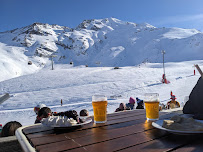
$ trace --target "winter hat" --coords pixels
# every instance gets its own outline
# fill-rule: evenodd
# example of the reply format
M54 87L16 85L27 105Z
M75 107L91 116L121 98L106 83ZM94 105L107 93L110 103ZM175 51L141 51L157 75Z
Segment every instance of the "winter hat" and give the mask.
M44 107L46 107L46 105L44 104L40 104L36 106L40 108L40 109Z
M143 100L140 100L137 96L136 101L137 99L137 104L138 104Z
M34 111L37 115L38 113L38 111L42 108L47 106L44 104L38 104L35 108L34 106Z
M129 103L134 104L135 104L135 99L131 97L130 96Z
M124 110L126 109L126 105L124 103L120 103L119 108L119 109Z

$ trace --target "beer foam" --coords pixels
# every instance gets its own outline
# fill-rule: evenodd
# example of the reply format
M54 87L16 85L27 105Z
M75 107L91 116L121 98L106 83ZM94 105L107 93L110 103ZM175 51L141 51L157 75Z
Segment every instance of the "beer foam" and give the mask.
M145 95L144 102L159 102L159 94L157 93L146 93Z
M107 101L107 97L103 95L94 95L93 97L92 95L92 100L93 102L102 101Z

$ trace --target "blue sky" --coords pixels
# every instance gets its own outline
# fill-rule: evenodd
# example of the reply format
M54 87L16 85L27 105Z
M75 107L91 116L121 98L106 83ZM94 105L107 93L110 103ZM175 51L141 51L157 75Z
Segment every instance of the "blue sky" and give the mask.
M146 22L154 26L159 27L171 27L190 28L194 28L203 32L203 0L0 0L0 32L17 28L23 27L31 24L37 22L52 24L56 24L73 28L86 19L99 19L113 17L119 19L123 21L127 21L137 23L141 23Z

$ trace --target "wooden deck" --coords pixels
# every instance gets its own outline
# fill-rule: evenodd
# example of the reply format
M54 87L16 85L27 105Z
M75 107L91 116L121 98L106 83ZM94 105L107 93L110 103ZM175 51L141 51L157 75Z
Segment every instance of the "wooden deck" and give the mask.
M109 114L108 113L107 119L107 123L97 125L92 122L81 127L70 129L61 129L55 130L52 128L42 127L42 125L34 126L27 127L22 130L24 134L27 138L30 143L35 149L36 151L45 152L67 151L76 152L82 152L86 151L91 152L104 152L121 151L125 152L140 151L144 152L145 151L155 152L164 151L203 151L203 145L201 144L203 137L202 135L179 135L171 134L165 131L159 130L153 127L150 122L146 122L145 110L134 110ZM171 113L161 112L160 115L160 119L170 118L172 116L176 114L181 114L181 111L177 112L169 112Z

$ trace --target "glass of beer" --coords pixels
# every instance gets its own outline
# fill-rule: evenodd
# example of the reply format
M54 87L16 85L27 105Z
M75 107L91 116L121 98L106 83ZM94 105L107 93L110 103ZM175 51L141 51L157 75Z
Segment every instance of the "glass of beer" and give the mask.
M159 94L157 93L146 93L144 98L144 102L146 111L146 116L147 120L154 121L159 119Z
M93 96L92 97L92 101L94 116L94 123L105 123L107 120L107 97L104 95L95 95Z

